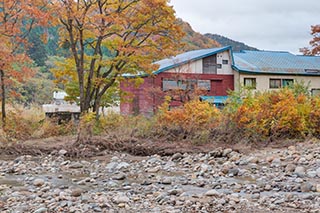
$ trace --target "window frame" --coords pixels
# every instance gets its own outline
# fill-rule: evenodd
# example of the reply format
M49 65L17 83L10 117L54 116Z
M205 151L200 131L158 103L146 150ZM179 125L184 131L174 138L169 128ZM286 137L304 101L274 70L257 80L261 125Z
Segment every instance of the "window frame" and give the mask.
M272 89L278 89L282 88L282 79L276 78L270 78L269 81L269 88ZM275 84L270 83L274 81L277 81L279 85L280 86L274 86L272 85L277 85Z
M294 79L281 79L282 81L281 80L282 85L281 83L281 88L285 87L289 87L293 85L294 83ZM288 84L287 82L290 82L288 81L293 82Z
M244 78L243 81L245 87L252 89L256 89L257 85L256 78ZM247 82L249 83L250 79L251 81L250 85L247 85L246 81Z
M320 88L312 88L311 91L311 96L314 97L320 96ZM317 91L317 93L316 94L313 92Z

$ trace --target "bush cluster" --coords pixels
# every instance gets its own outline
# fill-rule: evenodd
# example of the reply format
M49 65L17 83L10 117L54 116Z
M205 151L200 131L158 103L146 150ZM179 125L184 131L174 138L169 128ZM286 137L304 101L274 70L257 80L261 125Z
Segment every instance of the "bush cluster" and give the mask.
M305 138L309 136L320 137L320 97L312 97L307 93L302 93L292 89L284 88L285 89L270 92L250 93L238 93L234 92L230 95L228 100L224 109L220 110L208 103L197 100L191 100L180 107L169 109L170 98L168 99L160 106L158 111L155 116L149 118L141 116L125 116L115 113L110 113L97 119L92 112L82 117L78 125L71 122L58 125L56 121L45 119L42 111L36 108L27 110L17 109L10 110L7 117L6 128L1 130L8 140L26 140L32 138L41 138L81 133L81 137L85 138L94 135L110 135L118 140L129 140L136 138L164 139L166 141L190 141L196 143L201 143L213 140L218 135L226 134L235 135L239 138L243 137L252 139L258 141L273 138L283 139L294 138Z

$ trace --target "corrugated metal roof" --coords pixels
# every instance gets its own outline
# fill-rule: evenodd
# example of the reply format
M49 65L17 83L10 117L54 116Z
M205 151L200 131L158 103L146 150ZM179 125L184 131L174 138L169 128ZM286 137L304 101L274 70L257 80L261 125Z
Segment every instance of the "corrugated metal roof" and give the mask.
M159 69L158 70L154 72L154 74L158 74L162 72L179 66L183 64L189 63L189 62L201 59L224 51L229 50L231 51L231 46L225 46L227 47L215 48L207 49L195 50L187 52L177 55L177 56L165 59L156 62L154 63L160 65Z
M195 50L186 52L173 57L154 62L154 63L159 65L159 66L158 70L154 71L153 74L158 74L165 71L188 63L192 61L198 60L218 53L223 52L227 50L230 50L231 57L232 63L233 65L232 50L231 46L224 46L226 47ZM124 74L121 76L126 77L131 77L144 76L148 75L144 72L139 72L136 74Z
M316 56L307 56L295 55L288 52L274 51L241 51L241 52L233 54L234 58L234 63L233 67L240 72L244 72L266 74L286 74L309 75L320 75L320 57Z

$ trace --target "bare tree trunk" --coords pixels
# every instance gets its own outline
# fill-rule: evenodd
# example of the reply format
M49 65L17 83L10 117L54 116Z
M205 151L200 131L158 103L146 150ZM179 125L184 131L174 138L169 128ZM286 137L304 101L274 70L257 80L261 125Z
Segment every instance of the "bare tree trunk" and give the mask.
M1 88L1 106L2 112L1 110L2 114L2 126L5 127L6 121L6 116L5 103L6 101L5 92L4 75L4 71L2 70L0 70L0 74Z

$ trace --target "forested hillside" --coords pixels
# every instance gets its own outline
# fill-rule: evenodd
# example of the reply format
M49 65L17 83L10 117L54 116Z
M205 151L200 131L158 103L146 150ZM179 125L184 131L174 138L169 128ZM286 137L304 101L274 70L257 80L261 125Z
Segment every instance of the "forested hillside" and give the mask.
M233 51L235 52L239 52L241 50L258 50L257 48L249 46L244 43L236 41L233 40L223 36L216 34L212 34L208 33L203 35L205 36L216 41L222 46L232 46Z

